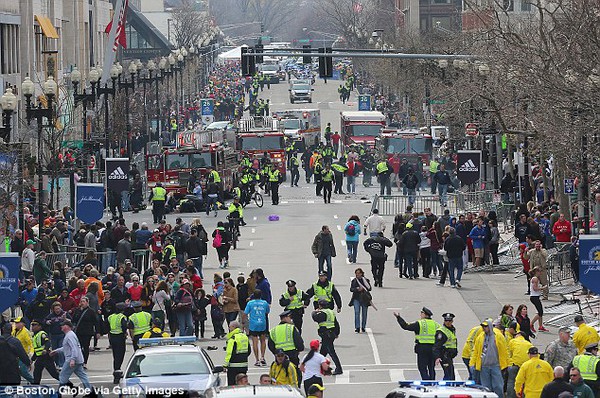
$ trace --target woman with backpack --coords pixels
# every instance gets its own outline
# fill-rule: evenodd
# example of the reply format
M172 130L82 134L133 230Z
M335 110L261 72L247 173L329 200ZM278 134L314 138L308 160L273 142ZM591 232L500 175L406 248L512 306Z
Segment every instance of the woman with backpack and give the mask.
M357 255L357 250L361 231L360 226L360 218L356 215L352 215L348 220L344 228L345 233L346 237L346 244L348 256L348 261L351 263L356 263Z
M229 263L229 251L231 246L232 238L231 233L225 229L223 221L219 221L216 228L212 234L213 239L212 246L216 249L221 269L228 267Z

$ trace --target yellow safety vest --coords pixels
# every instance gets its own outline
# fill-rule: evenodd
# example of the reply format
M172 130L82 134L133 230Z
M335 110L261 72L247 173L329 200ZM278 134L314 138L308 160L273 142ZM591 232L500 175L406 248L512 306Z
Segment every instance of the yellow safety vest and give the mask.
M435 340L435 332L440 326L438 323L430 319L421 319L418 321L419 325L419 333L415 336L418 343L423 344L434 344Z
M43 339L48 337L45 331L41 330L34 335L33 340L33 347L35 356L39 357L45 349L45 344L43 343Z
M120 313L114 313L109 316L108 319L110 331L110 334L116 335L123 334L122 324L122 320L127 318L124 314Z
M457 339L455 334L453 331L442 325L438 330L439 330L445 334L447 338L446 342L444 343L443 347L449 349L457 349Z
M210 173L211 177L212 176L214 184L215 183L220 183L221 181L221 179L219 174L216 170L212 170Z
M321 312L325 313L327 316L326 320L318 324L319 327L324 327L327 329L334 329L335 327L335 321L336 317L334 311L330 309L322 309Z
M325 288L321 286L316 283L313 284L314 297L314 301L325 300L330 303L332 300L333 283L332 282L328 282L328 284Z
M584 380L591 381L595 381L599 379L596 373L596 368L599 361L600 363L600 358L590 355L581 354L576 356L575 357L572 362L574 367L580 368L581 375Z
M270 336L275 344L275 349L281 349L284 351L291 351L296 350L293 338L294 331L295 327L291 324L284 323L276 326L270 332Z
M248 364L247 359L247 355L242 356L246 361L238 361L230 362L233 360L241 358L236 358L238 354L248 354L249 352L249 341L248 336L244 333L238 328L231 332L233 335L230 334L230 340L228 340L226 349L225 366L230 367L247 367ZM235 353L233 349L235 343Z
M162 251L163 255L164 256L167 251L167 249L170 249L170 256L169 260L176 258L176 252L175 248L173 244L169 244L164 247Z
M378 175L379 174L381 174L387 172L388 170L387 162L383 161L381 162L379 162L376 167Z
M334 170L340 173L345 173L348 169L347 167L337 163L333 163L331 166Z
M278 169L273 170L275 171L270 171L269 174L269 181L272 182L279 182L280 173Z
M303 304L302 297L303 293L301 290L297 290L296 294L294 296L290 296L289 292L287 289L283 295L284 298L290 300L290 304L289 304L284 308L287 310L291 310L301 308L303 308Z
M330 182L333 181L334 177L334 174L331 170L327 171L324 170L321 174L322 174L322 181L326 182Z
M429 169L430 173L436 173L438 170L439 162L435 161L436 160L431 160L429 165Z
M141 335L146 332L151 330L151 323L152 315L144 311L140 311L142 312L137 312L129 316L129 320L134 324L133 333L135 335Z
M154 187L152 190L153 193L152 198L153 201L164 201L166 200L167 190L162 187Z
M228 209L229 214L233 213L233 212L237 211L239 215L239 218L243 218L243 207L240 203L237 207L235 204L236 203L231 203Z

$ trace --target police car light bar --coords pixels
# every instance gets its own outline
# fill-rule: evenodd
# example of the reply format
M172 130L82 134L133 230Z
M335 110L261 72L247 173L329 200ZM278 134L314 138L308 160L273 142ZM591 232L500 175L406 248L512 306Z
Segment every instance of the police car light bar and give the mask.
M471 380L461 381L439 380L440 381L430 380L413 380L411 381L399 381L398 383L400 387L413 387L424 386L422 387L430 386L434 387L437 386L444 387L442 386L451 387L465 387L476 386L475 382Z
M138 343L140 347L156 346L169 345L174 345L195 344L196 340L195 336L182 336L184 337L154 338L150 338L140 339Z

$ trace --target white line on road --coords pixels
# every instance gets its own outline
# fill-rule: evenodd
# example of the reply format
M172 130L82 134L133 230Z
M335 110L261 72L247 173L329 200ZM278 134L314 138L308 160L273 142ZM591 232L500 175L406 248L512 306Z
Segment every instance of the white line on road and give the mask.
M462 378L458 371L459 370L455 367L454 371L455 375L455 380L458 381L462 381Z
M380 365L381 364L381 360L379 354L375 339L371 328L366 328L366 331L368 335L371 346L373 351L375 363L376 365Z
M249 246L252 247L253 247L254 243L253 241L250 241Z
M339 218L337 214L333 216L334 219L338 219Z
M350 373L351 372L347 371L346 372L340 375L337 375L335 378L335 384L350 384Z
M281 201L282 204L287 204L290 202L286 201Z
M396 308L392 307L388 308L385 309L387 310L394 311L398 311L403 309L400 307Z
M307 203L309 204L313 204L316 202L313 200L308 200Z
M332 202L337 203L342 203L342 200L335 200Z
M337 227L338 231L342 231L340 230L342 229L340 225L335 226Z
M255 227L254 229L253 227L251 230L252 233L255 233L256 231Z
M405 380L405 378L404 371L401 369L391 369L389 370L390 380L393 382L397 382L401 380Z
M247 261L246 265L248 269L249 267L250 269L250 261Z

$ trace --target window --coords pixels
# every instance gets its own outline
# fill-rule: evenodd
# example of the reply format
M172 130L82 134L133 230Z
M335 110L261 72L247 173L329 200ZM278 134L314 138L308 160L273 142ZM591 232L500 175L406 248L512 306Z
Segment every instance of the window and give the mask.
M451 0L432 0L432 4L450 4L451 2Z
M529 12L532 11L532 6L530 0L521 0L521 11L525 12Z
M18 66L19 52L19 46L18 42L19 34L19 25L0 24L0 74L14 74L19 72Z

